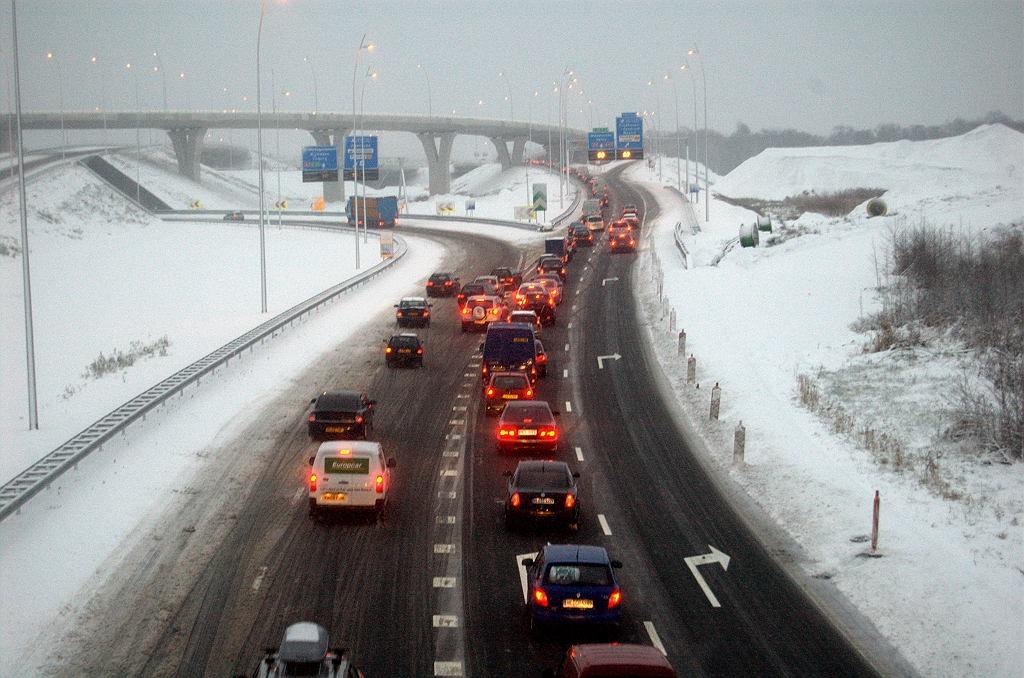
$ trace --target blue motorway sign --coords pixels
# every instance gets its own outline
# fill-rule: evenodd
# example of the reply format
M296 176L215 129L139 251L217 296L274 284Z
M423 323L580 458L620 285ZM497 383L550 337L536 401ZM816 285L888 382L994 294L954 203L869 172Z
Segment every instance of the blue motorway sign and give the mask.
M344 140L344 179L349 180L353 179L355 174L358 173L358 178L373 181L377 180L379 172L378 155L378 136L346 136Z
M596 131L588 133L588 151L614 150L615 146L615 134L610 131Z
M303 146L302 161L303 182L338 181L338 173L337 150L336 146Z
M616 135L617 137L616 148L620 150L643 150L643 119L635 113L624 112L621 117L616 117Z

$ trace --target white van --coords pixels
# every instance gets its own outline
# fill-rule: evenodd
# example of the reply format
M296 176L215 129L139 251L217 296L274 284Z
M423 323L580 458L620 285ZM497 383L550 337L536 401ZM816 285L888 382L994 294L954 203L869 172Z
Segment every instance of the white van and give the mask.
M386 461L380 443L371 441L326 441L321 444L315 457L310 457L309 497L310 515L316 519L325 509L358 509L383 511L388 499L391 470L396 464L394 457Z

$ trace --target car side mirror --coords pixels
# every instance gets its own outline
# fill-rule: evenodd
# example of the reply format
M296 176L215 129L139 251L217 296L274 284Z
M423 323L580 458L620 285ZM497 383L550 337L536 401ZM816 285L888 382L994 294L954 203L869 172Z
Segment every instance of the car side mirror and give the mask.
M386 464L387 468L395 468L397 464L396 459L393 457L388 459Z
M573 478L580 478L580 473L578 472L573 472L572 475Z
M316 398L314 398L310 400L310 404L315 404L316 402Z
M507 477L511 477L513 475L512 471L507 470L503 472L503 476Z
M400 306L397 304L395 304L394 307L397 308Z
M310 466L314 465L315 461L315 457L309 457L309 464Z
M535 561L531 558L526 558L521 561L522 566L526 567L528 568L533 566Z
M618 569L618 568L622 568L623 566L622 562L617 560L612 560L610 563L612 567Z
M482 351L483 351L485 347L485 343L482 342L479 346L479 350Z

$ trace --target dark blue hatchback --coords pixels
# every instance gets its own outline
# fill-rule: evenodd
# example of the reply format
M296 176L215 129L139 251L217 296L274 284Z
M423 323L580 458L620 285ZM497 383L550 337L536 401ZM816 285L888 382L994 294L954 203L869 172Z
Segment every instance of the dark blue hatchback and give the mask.
M524 559L523 564L527 569L527 595L532 629L547 625L572 627L591 626L617 628L621 620L621 592L612 570L621 566L620 562L610 560L604 547L581 545L547 545L532 559Z

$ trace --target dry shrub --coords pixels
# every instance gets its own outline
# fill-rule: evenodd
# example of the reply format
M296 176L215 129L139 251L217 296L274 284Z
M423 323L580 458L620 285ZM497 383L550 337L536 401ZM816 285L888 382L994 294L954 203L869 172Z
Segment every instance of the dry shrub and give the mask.
M156 355L167 356L170 343L166 335L146 346L140 341L131 342L129 350L125 352L115 348L108 357L101 352L97 359L88 365L82 378L91 378L98 379L107 374L115 373L130 367L139 359Z

